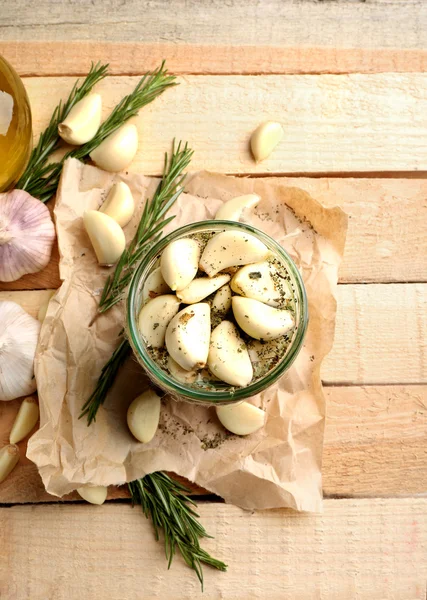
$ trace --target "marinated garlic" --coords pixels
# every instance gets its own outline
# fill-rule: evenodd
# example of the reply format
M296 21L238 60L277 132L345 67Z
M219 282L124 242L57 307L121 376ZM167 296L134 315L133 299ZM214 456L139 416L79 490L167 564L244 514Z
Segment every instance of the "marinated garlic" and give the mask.
M284 356L292 338L291 331L295 326L293 298L290 288L288 271L278 260L273 258L267 246L258 237L243 231L228 230L218 233L204 233L178 239L170 243L159 256L160 266L155 266L144 282L142 293L142 307L139 318L139 328L152 359L174 379L190 387L208 383L213 386L218 379L234 387L245 387L264 376L277 362L277 355ZM266 343L273 357L268 356L267 370L262 373L263 349ZM179 302L188 305L178 312ZM233 279L224 270L234 270ZM198 264L208 275L198 272ZM261 344L261 350L254 344Z

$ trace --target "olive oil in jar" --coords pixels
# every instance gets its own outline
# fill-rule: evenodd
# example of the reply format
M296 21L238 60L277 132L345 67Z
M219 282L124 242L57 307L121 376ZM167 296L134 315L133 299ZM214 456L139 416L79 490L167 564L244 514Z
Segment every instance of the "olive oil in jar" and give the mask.
M20 78L8 62L0 56L0 192L7 190L17 181L24 170L28 160L32 145L31 114L27 94Z

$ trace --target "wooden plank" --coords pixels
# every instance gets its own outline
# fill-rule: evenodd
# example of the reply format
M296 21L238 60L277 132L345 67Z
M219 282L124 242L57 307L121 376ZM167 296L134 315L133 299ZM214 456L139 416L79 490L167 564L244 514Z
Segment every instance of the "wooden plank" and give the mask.
M55 42L38 41L10 42L0 41L0 52L14 67L21 76L86 75L91 61L109 63L109 72L113 75L133 75L154 69L165 59L170 72L180 75L187 74L255 75L266 74L379 73L393 72L398 73L427 71L427 51L423 49L377 49L361 48L355 49L343 48L270 46L204 45L123 42L117 43L95 41Z
M396 384L410 384L427 383L427 284L394 284L382 285L370 284L366 285L342 285L337 288L337 300L338 304L334 345L332 350L323 363L322 376L325 383L330 385L345 384L354 385L395 383ZM16 302L26 301L26 292L16 292ZM35 299L37 292L29 292ZM5 296L9 299L14 298L13 294ZM39 292L41 302L44 292ZM0 292L1 300L5 292Z
M192 164L192 170L205 169L228 173L245 174L337 173L341 172L406 171L427 169L427 74L410 73L406 74L346 75L322 75L210 76L186 76L180 79L180 84L143 109L136 122L141 134L139 149L131 168L150 176L162 173L164 152L175 137L185 138L196 151ZM55 106L72 86L76 78L62 77L24 78L33 111L33 127L36 135L45 127ZM284 138L267 161L256 164L250 154L248 142L251 134L259 123L271 119L284 123ZM103 98L104 114L108 114L116 103L136 85L138 77L122 76L102 81L97 87Z
M427 284L404 284L372 285L348 285L338 286L337 300L338 304L335 339L332 351L326 358L322 366L322 377L325 382L331 384L348 384L427 383Z
M413 494L425 494L427 490L427 385L399 386L386 385L380 386L326 387L327 413L322 471L323 475L323 488L325 496L401 496Z
M129 598L272 599L308 600L317 598L371 600L398 598L425 600L427 571L426 555L427 541L427 499L327 500L323 515L299 514L282 510L250 513L229 505L205 503L198 507L204 527L215 537L202 542L212 555L228 563L228 573L204 568L205 592L201 592L199 583L180 557L176 556L171 571L167 571L162 544L155 543L150 526L137 508L132 510L129 505L108 505L101 507L60 505L24 506L0 509L0 532L2 597L18 600L44 600L49 597L58 600L93 600L104 597L114 600Z
M339 496L356 497L397 496L426 493L427 476L427 386L374 386L326 387L327 413L323 458L323 489L326 496ZM25 456L26 440L19 444L21 451L21 459L18 466L0 487L0 503L53 502L59 499L46 493L36 468ZM11 427L20 404L19 400L7 403L0 403L0 446L7 442ZM109 487L109 499L127 497L126 488ZM192 490L193 494L208 493L201 488L185 482ZM70 494L62 500L74 500L79 498L77 494Z
M370 282L418 282L427 280L427 237L419 223L427 222L427 179L374 179L289 177L280 179L284 185L301 187L326 206L340 206L350 216L344 260L340 270L340 282L347 283ZM58 255L56 250L48 267L39 274L29 275L15 282L7 284L0 283L0 290L5 289L13 290L55 288L60 285L58 269ZM414 261L414 247L418 258Z
M197 0L176 0L166 9L163 0L129 0L119 3L115 0L88 3L84 0L63 1L43 0L37 3L37 11L30 0L16 0L15 4L4 1L0 15L0 40L80 40L166 42L177 44L214 44L303 46L307 45L352 48L427 48L427 8L424 0L372 0L365 2L342 0L332 2L281 0L233 0L226 2L201 2Z

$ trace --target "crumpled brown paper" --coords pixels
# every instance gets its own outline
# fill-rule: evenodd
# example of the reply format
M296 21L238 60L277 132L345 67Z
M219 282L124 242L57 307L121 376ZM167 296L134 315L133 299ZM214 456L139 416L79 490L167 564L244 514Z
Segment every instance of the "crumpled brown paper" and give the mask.
M294 364L279 382L251 400L267 412L266 426L255 434L242 438L227 433L220 425L213 409L165 398L162 404L160 428L149 444L138 443L127 430L126 411L132 399L147 387L147 379L133 356L124 366L94 424L88 427L85 419L78 419L82 406L94 388L102 367L113 351L123 324L123 306L117 306L89 326L96 312L100 294L108 271L99 267L82 224L84 210L98 208L113 182L121 180L129 184L139 209L125 230L127 241L133 236L145 199L152 196L158 180L134 174L110 174L72 159L65 164L55 208L55 214L61 259L60 271L63 284L51 301L42 329L35 365L41 412L41 428L29 441L28 457L36 463L48 492L61 496L85 484L107 485L124 483L158 470L172 471L223 497L226 501L247 508L262 509L287 506L298 510L317 511L321 509L321 462L325 412L325 403L319 374L321 362L332 346L336 309L335 294L338 268L344 249L347 218L339 208L326 209L300 189L286 187L280 180L243 179L202 172L188 177L186 189L172 210L177 215L166 231L188 223L213 217L221 203L237 195L256 192L263 198L249 221L284 245L301 270L308 294L310 321L303 348Z

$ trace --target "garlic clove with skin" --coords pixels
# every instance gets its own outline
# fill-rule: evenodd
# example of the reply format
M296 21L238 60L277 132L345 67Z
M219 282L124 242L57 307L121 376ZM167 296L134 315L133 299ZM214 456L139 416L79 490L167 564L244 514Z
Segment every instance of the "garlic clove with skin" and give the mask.
M0 282L7 282L16 281L24 275L41 271L49 262L55 237L55 228L48 209L44 204L24 191L16 189L0 195Z
M144 304L148 301L158 296L163 294L167 294L170 290L162 275L160 267L155 268L147 278L144 284L142 292L142 303Z
M87 502L95 505L102 505L105 501L107 497L108 488L104 486L92 486L88 485L76 489L77 493Z
M207 273L209 277L212 277L224 269L230 267L249 264L263 260L269 255L269 251L266 245L254 236L248 233L240 231L224 231L213 236L208 242L205 247L200 260L200 268Z
M10 444L0 449L0 483L2 483L12 471L18 463L20 454L18 446Z
M181 290L177 291L176 295L184 304L192 304L197 303L204 299L211 294L230 281L230 275L224 274L210 278L204 277L193 279L190 284Z
M285 298L290 298L291 296L288 282L280 277L277 271L269 261L260 261L243 267L237 271L232 280L230 285L232 290L239 295L257 300L274 307L279 306Z
M267 341L275 339L283 335L295 326L295 322L291 312L287 310L274 308L254 299L235 296L232 299L232 305L233 313L239 327L254 339Z
M28 314L16 302L6 301L0 301L0 401L9 401L34 392L36 388L33 363L41 325L38 321Z
M215 220L222 220L239 221L244 210L257 206L261 199L257 194L249 194L236 197L224 203L218 210L215 215Z
M99 263L102 266L110 266L117 262L125 249L126 243L124 232L118 223L113 219L107 215L95 210L90 210L85 213L83 217L84 225L93 247Z
M159 348L163 346L165 341L166 328L173 317L178 313L180 301L175 295L162 295L151 300L143 306L139 314L138 323L139 330L145 341L148 345L154 348Z
M210 347L207 364L209 369L213 375L225 382L233 386L248 386L253 377L253 368L246 345L240 336L238 331L234 324L229 321L222 321L211 333Z
M118 182L113 185L109 192L105 201L99 210L112 218L123 228L129 223L134 213L135 207L134 198L128 185L123 182Z
M39 417L39 407L37 401L34 397L28 397L23 400L20 407L12 427L9 440L11 444L16 444L26 437L32 430L35 426Z
M284 134L283 128L281 124L273 121L269 121L259 125L257 129L252 134L250 142L252 153L257 163L269 157L272 152L282 139Z
M200 303L188 306L175 315L167 327L165 339L165 344L169 354L183 369L190 371L194 369L200 369L204 367L206 363L209 351L210 329L210 308L208 303Z
M188 286L197 274L200 251L199 246L195 240L188 238L183 238L171 242L164 250L161 257L161 272L164 279L172 291L181 290Z
M101 123L102 107L102 100L99 94L93 93L87 95L74 105L63 122L58 125L58 132L60 137L66 142L73 145L81 145L91 140L96 134Z
M129 166L136 154L138 147L138 134L136 126L132 124L126 123L102 141L100 145L91 152L89 156L94 163L100 168L110 172L118 172Z
M161 404L160 398L151 388L133 400L128 409L127 416L127 423L131 432L137 440L143 443L148 443L153 439L157 430L160 418Z
M257 431L265 425L265 411L245 401L240 403L226 406L218 406L216 409L217 416L223 426L231 432L237 435L248 435Z

